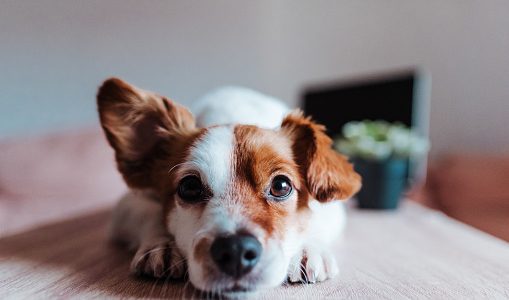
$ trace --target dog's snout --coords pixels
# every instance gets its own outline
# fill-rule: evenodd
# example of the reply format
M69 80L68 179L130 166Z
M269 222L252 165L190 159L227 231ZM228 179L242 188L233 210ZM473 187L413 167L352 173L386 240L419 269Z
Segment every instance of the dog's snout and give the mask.
M256 238L250 235L242 234L237 234L229 236L216 238L212 244L210 249L212 258L221 271L235 278L239 278L252 270L259 260L262 250L262 246Z

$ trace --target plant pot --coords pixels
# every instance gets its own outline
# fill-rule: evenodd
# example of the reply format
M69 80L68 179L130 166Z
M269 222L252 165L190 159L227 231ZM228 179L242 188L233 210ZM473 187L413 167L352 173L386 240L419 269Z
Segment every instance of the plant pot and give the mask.
M408 165L408 161L403 159L390 159L382 161L359 159L357 158L353 160L355 169L362 177L362 187L356 197L358 201L358 207L368 209L397 209L401 196L405 188L406 182L406 177Z

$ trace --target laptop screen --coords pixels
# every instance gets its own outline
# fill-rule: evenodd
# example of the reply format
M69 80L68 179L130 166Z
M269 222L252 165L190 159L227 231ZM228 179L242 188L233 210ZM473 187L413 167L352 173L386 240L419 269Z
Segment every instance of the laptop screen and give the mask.
M397 75L380 76L359 80L338 83L325 86L318 86L307 89L303 95L303 108L306 114L311 116L316 121L326 126L331 137L340 134L344 124L350 121L375 120L385 120L389 122L399 122L411 127L416 126L413 116L415 112L414 90L416 77L414 72L395 74Z

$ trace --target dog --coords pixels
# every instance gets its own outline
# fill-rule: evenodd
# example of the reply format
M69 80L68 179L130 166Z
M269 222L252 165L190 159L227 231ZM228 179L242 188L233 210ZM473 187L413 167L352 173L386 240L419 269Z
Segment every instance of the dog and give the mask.
M97 99L99 116L106 138L114 150L117 166L130 190L119 202L113 213L111 232L113 240L125 243L135 252L130 268L134 273L156 277L187 278L199 290L224 294L255 290L277 286L285 282L320 282L338 275L338 267L330 247L343 230L346 218L342 202L353 196L361 187L361 179L345 156L340 155L331 148L332 140L325 134L325 128L297 111L291 112L275 99L242 88L228 88L217 91L204 98L197 106L196 119L188 109L165 97L133 86L117 78L112 78L105 81L99 89Z

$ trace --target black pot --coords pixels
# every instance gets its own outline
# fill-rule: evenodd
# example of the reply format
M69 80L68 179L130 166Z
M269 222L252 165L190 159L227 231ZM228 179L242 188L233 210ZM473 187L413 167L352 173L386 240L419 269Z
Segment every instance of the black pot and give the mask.
M358 208L375 209L396 209L406 185L406 179L408 164L408 160L398 159L390 159L382 161L358 159L353 159L355 169L362 177L362 187L356 197L358 201Z

